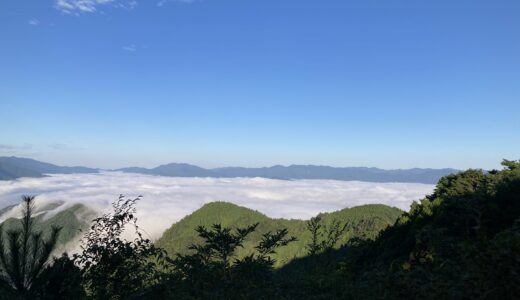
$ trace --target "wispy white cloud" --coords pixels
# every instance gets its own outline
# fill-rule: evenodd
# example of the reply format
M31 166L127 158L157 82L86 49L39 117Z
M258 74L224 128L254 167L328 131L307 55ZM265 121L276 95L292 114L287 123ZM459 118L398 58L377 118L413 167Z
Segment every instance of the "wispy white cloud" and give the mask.
M53 152L58 151L73 151L84 150L86 149L82 147L77 145L72 144L58 143L50 143L52 144L48 144L47 147L49 149Z
M134 0L126 2L121 2L117 4L117 7L127 9L133 9L138 6L138 2Z
M32 18L34 19L30 19L28 22L29 25L36 26L40 25L40 21L38 19Z
M55 0L55 7L59 10L65 13L69 14L73 14L77 15L81 13L93 13L99 10L100 7L110 5L113 7L131 10L138 6L138 0ZM169 2L172 2L188 4L198 1L199 0L159 0L156 4L160 7L164 5Z
M138 5L137 1L133 0L56 0L55 7L61 11L67 13L92 13L97 11L99 7L104 5L111 4L115 7L123 8L128 9L132 9Z
M28 144L0 144L0 156L10 156L27 157L36 158L49 153L55 153L58 151L75 151L82 150L86 149L77 145L72 145L61 143L53 143L45 145L39 144L40 145Z
M98 174L58 174L42 178L25 178L13 181L0 181L0 208L18 202L22 194L38 194L37 202L44 203L51 201L64 201L64 208L77 203L83 203L101 212L110 208L110 203L122 194L132 197L143 195L143 200L137 204L139 223L152 239L158 238L169 226L207 203L217 201L226 201L257 210L271 217L308 219L320 212L328 212L359 205L371 203L380 203L398 207L407 211L412 201L422 198L433 191L434 185L410 183L376 183L352 181L317 180L296 180L290 181L259 178L182 178L155 176L114 172L106 172Z
M14 145L6 144L0 144L0 151L12 151L18 149L18 147Z
M67 149L67 145L62 143L56 143L52 144L49 144L48 147L55 150L62 150Z
M188 4L193 3L197 0L161 0L157 2L157 6L161 7L165 5L166 3L170 2L174 2Z
M135 45L133 44L129 45L127 45L122 47L123 50L131 52L135 52L137 50Z
M20 145L8 144L0 144L0 155L17 155L24 154L30 152L34 150L33 146L29 144Z

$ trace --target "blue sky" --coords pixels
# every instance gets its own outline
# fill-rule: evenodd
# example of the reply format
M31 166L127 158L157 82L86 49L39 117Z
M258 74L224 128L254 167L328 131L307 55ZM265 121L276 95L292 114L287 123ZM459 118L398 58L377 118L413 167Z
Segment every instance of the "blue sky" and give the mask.
M430 167L497 168L502 158L520 159L520 1L382 1L202 0L198 1L122 0L2 0L0 5L0 155L27 156L64 165L83 165L108 168L136 165L148 167L170 162L186 162L208 167L231 165L260 166L279 164L318 164L338 166L372 166L386 168Z

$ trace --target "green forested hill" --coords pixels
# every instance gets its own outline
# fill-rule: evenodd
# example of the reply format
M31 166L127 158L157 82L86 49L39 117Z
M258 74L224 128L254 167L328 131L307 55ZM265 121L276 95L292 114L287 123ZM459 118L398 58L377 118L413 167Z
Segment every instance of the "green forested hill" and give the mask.
M306 257L292 262L280 271L280 280L291 279L283 285L289 289L284 292L297 298L326 299L338 298L343 299L520 299L520 162L504 160L505 169L500 171L469 170L442 178L437 185L434 193L419 202L415 202L409 211L400 216L395 224L383 230L377 239L356 242L344 246L338 251L335 264L327 264L323 254L313 257Z
M225 202L214 202L208 204L171 226L155 244L164 249L172 256L176 253L184 254L188 252L188 246L192 244L198 244L202 242L195 230L199 225L210 227L214 224L220 224L224 227L234 228L247 226L255 223L259 223L257 230L250 235L242 248L237 251L237 257L242 257L253 252L253 248L258 244L263 234L269 231L273 232L282 228L287 228L290 235L295 236L298 240L278 250L277 254L273 256L276 260L276 266L281 266L296 257L302 257L308 253L306 246L310 241L311 235L307 228L307 222L302 220L272 219L256 211ZM382 205L365 205L329 213L320 214L324 226L330 225L334 219L348 224L346 231L338 243L340 246L353 236L371 238L375 238L380 230L393 223L403 213L399 209Z
M96 213L83 204L76 204L61 211L53 215L49 215L51 210L64 204L60 202L58 203L51 203L36 210L34 220L36 230L43 232L44 236L50 234L52 226L57 226L62 227L58 240L57 253L61 250L68 250L63 248L69 242L80 236L81 234L80 230L84 230L89 227L90 222L96 215ZM11 229L20 228L20 219L10 218L2 223L5 232ZM14 206L10 206L0 211L0 217L10 209Z

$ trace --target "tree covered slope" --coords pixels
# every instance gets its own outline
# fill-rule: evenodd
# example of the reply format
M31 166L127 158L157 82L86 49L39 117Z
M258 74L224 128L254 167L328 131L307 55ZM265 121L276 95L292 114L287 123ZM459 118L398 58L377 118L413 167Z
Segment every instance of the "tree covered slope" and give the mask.
M76 240L81 234L81 230L87 229L92 219L96 216L96 212L95 212L83 204L76 204L55 213L52 211L65 204L61 202L54 203L51 203L35 210L34 223L35 230L42 232L44 236L50 234L52 226L62 227L58 240L56 251L65 250L69 250L64 248L65 247L69 246L73 247L75 245L68 245L68 243ZM11 206L0 210L0 221L5 231L12 229L16 229L20 227L20 220L15 217L3 218L4 214L8 214L11 209L16 209L16 206Z
M298 240L278 250L275 256L277 266L283 265L295 258L305 256L308 252L306 246L311 240L311 235L307 228L307 222L302 220L272 219L256 211L225 202L213 202L206 205L171 226L156 243L156 246L163 248L173 257L175 253L188 254L188 246L192 244L198 244L202 242L195 230L200 225L210 227L214 224L220 224L224 227L238 228L248 226L252 224L259 223L256 231L252 233L245 242L243 248L238 248L237 257L243 257L253 252L255 247L259 242L263 234L269 231L273 232L282 228L287 228L290 236L295 236ZM331 213L320 214L324 226L329 226L335 219L347 225L347 229L339 241L338 246L353 237L375 238L380 230L393 223L403 213L399 209L383 205L365 205L352 208L345 209Z
M503 161L504 170L485 172L481 170L470 170L457 174L444 177L440 180L433 194L412 205L411 210L399 217L395 224L382 231L376 240L361 240L343 246L334 264L324 264L324 256L308 257L294 261L281 270L282 278L292 278L284 286L289 289L285 293L308 297L352 299L520 299L520 161Z

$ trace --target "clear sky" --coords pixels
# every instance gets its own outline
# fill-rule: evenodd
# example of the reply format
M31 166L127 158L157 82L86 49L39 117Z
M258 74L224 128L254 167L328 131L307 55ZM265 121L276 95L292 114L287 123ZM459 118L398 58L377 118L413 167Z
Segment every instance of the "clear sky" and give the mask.
M26 156L63 165L81 165L109 168L135 165L149 167L168 162L186 162L208 167L232 165L245 166L263 166L277 164L319 164L337 166L372 166L386 168L428 167L497 168L502 158L520 159L520 1L483 1L471 0L399 1L211 0L176 1L152 0L1 0L0 8L0 155Z

